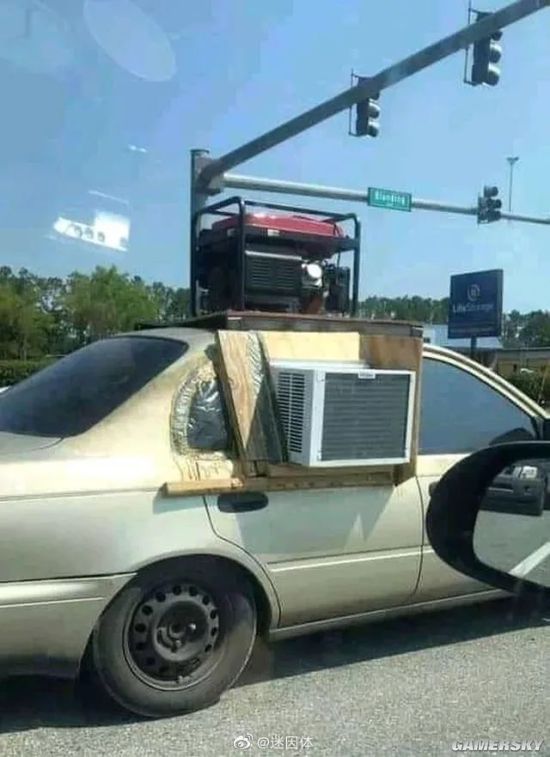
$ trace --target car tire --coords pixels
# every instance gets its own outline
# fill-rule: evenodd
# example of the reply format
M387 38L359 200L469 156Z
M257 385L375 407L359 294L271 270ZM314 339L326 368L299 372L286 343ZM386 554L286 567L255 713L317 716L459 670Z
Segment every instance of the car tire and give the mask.
M93 664L98 678L110 696L126 709L145 717L162 717L194 711L216 702L222 693L234 683L244 668L250 656L256 635L256 611L253 593L246 579L236 571L228 570L225 563L212 559L187 559L158 565L143 571L119 593L103 614L94 631L92 641Z

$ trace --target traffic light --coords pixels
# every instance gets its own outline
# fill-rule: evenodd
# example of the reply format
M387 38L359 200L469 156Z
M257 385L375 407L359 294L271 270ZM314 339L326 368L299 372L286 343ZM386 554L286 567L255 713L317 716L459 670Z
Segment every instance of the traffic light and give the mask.
M477 215L478 223L488 223L499 220L501 216L502 201L498 197L499 191L496 186L485 186L482 195L478 197L478 202Z
M502 54L502 48L498 43L502 36L502 32L499 30L493 33L490 37L484 38L473 44L473 62L471 72L471 83L475 85L484 84L494 86L499 82L500 76L500 69L496 64L500 61ZM477 18L478 20L490 14L483 12L477 12Z
M376 101L377 98L369 98L357 103L356 108L355 136L369 136L374 137L378 136L380 126L378 120L380 113L380 108Z

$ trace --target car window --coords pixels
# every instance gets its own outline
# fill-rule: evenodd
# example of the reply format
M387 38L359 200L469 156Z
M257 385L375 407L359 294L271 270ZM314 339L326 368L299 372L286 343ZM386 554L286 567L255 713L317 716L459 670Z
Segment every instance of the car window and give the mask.
M423 362L421 400L420 435L420 454L465 453L500 442L535 439L533 419L499 392L470 373L448 363L426 358Z
M143 337L120 337L99 341L73 353L15 386L4 396L0 397L0 431L47 437L67 437L83 433L103 419L138 391L155 376L185 353L187 346L180 341Z

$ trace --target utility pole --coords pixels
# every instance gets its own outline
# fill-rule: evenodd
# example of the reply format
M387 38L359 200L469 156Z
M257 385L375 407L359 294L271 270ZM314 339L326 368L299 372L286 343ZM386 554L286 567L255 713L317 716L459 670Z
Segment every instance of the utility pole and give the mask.
M509 182L508 205L508 212L511 213L512 209L512 202L513 180L513 176L515 163L519 160L519 156L514 156L510 157L506 157L509 164L510 169L509 176Z

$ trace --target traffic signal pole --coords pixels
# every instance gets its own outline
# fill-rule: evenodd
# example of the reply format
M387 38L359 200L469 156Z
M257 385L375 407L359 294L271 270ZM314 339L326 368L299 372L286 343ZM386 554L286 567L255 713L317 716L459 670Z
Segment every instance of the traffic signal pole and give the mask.
M194 190L206 195L213 191L212 182L218 177L246 161L278 145L368 98L377 98L382 91L388 88L484 38L550 5L550 0L518 0L513 3L487 16L449 36L423 49L370 77L362 77L357 84L273 129L223 155L204 164L193 179Z

